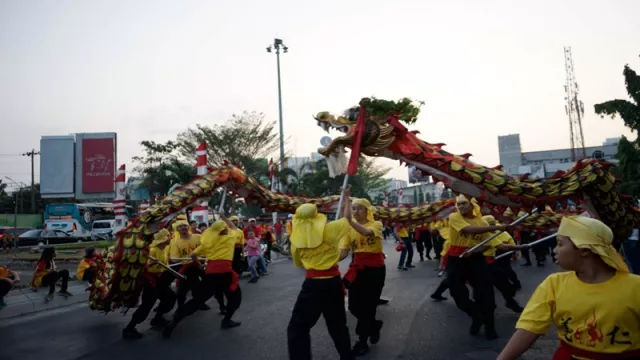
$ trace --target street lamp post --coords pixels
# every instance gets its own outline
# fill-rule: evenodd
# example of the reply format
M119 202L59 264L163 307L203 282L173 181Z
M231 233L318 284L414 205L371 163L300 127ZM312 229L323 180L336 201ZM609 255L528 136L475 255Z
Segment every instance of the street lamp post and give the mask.
M280 171L282 171L285 167L284 145L283 124L283 113L282 102L281 83L280 60L280 50L282 49L283 53L288 53L288 47L284 44L282 40L278 38L274 39L274 43L266 48L267 52L272 53L274 48L277 60L277 72L278 92L279 114L279 126L280 158ZM280 190L283 191L283 185L284 184L280 183Z

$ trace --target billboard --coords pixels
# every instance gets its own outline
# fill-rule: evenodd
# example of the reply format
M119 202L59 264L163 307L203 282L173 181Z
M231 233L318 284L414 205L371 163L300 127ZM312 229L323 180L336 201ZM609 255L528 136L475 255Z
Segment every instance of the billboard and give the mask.
M117 157L116 159L117 138L115 133L82 133L76 135L76 199L113 199L115 196L115 185L114 181L116 172Z
M414 183L428 183L430 182L430 178L428 174L424 173L419 169L414 166L409 166L408 169L409 176L408 177L409 183L413 184Z
M74 136L45 136L41 137L40 146L41 159L40 164L40 190L42 198L73 198L75 193L74 184L75 156L75 141Z

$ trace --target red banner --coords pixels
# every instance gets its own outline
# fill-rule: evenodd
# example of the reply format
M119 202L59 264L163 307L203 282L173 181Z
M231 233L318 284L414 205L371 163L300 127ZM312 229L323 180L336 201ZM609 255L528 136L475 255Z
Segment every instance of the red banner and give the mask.
M104 138L100 139L82 139L82 189L83 193L97 193L114 192L115 164L114 138Z

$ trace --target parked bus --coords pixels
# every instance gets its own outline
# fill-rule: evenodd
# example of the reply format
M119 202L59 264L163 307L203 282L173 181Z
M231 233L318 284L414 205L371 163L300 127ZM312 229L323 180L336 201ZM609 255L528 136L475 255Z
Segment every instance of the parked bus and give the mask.
M45 207L44 216L44 229L51 230L61 230L70 233L72 236L87 239L91 237L92 226L94 221L99 220L111 220L115 219L115 214L113 210L113 204L109 203L87 203L83 204L63 203L57 203L55 204L49 204ZM128 218L134 218L136 215L131 206L125 206L125 212Z

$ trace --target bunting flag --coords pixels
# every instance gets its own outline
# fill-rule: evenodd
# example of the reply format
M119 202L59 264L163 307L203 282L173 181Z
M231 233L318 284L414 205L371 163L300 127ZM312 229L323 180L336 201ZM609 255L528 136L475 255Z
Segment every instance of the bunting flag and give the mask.
M366 114L366 110L361 102L359 113L356 121L356 125L354 133L354 139L349 161L347 169L347 175L351 176L357 174L358 166L358 161L360 153L361 148L362 138L365 130Z

